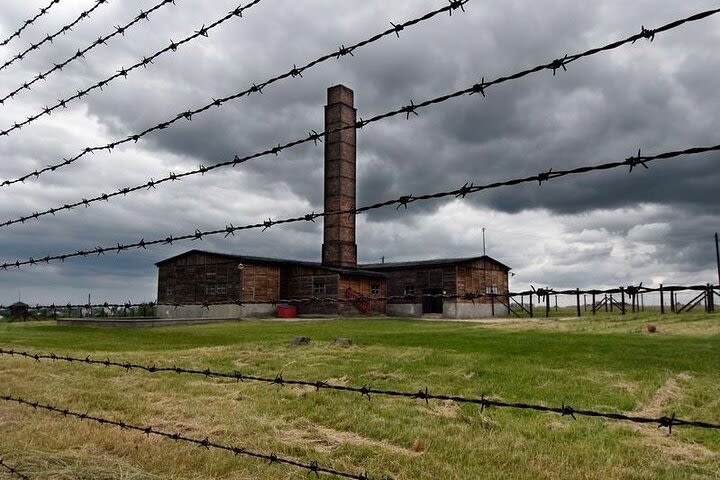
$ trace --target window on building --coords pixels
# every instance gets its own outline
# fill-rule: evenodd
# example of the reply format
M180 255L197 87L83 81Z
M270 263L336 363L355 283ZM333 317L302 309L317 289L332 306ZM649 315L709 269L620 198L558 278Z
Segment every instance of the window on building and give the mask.
M173 288L169 286L168 285L165 289L165 293L167 297L172 296L173 292Z
M415 286L413 285L406 285L404 289L404 295L414 295L415 293Z
M371 295L374 296L379 296L380 294L380 285L376 283L372 283L374 284L371 284Z
M205 295L210 296L215 295L218 293L218 289L215 285L211 285L209 286L205 286Z
M220 295L225 295L226 293L226 286L224 285L218 285L217 288L217 294Z
M324 279L314 279L313 282L313 296L319 297L324 296L325 296L326 292L326 288L325 281Z
M499 291L497 286L496 285L492 285L490 286L486 286L486 293L491 294L497 294Z

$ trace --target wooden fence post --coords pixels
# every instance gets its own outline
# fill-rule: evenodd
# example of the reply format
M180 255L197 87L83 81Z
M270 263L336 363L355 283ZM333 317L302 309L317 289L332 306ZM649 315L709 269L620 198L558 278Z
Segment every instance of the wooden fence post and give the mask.
M533 304L533 294L530 294L529 297L529 305L530 317L533 318L534 318Z
M626 314L625 301L625 290L622 286L621 289L621 314L624 315Z
M548 293L546 293L546 317L547 319L550 315L550 294Z
M661 314L665 314L664 295L664 289L662 284L661 283L659 287L660 299L660 304Z
M580 289L578 288L576 288L576 298L577 312L577 316L580 317L582 316L581 312L580 293Z

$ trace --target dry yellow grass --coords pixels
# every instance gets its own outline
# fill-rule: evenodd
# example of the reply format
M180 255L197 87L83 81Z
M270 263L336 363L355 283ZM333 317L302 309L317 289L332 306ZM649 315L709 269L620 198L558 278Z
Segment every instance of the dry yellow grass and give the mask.
M102 416L299 459L354 473L367 471L374 479L388 475L397 479L550 478L616 479L685 478L712 479L720 477L720 433L677 427L672 435L656 428L581 417L576 421L555 415L500 409L486 409L446 402L425 402L375 396L372 400L339 392L317 392L312 388L240 383L210 378L133 372L93 366L33 361L2 357L0 361L0 394L8 393ZM659 416L677 412L679 416L720 422L720 338L658 321L666 336L650 336L640 330L643 319L614 320L590 325L575 321L502 325L440 324L387 320L284 324L255 322L150 331L60 330L50 326L0 325L3 346L124 360L149 364L229 371L322 380L342 385L384 387L412 391L428 385L431 391L558 405ZM0 456L37 479L304 479L308 472L92 424L0 402ZM291 348L284 343L299 332L316 339L310 346ZM329 346L334 336L351 336L357 345L347 350ZM719 323L718 316L695 320L699 324Z

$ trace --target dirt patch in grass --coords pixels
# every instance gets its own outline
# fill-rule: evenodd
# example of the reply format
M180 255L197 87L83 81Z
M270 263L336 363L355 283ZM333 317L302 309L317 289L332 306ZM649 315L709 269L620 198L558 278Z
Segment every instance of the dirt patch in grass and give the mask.
M660 417L664 408L668 406L672 401L677 400L682 396L682 389L678 382L690 380L692 376L686 373L682 373L668 379L665 384L657 390L650 402L640 408L633 413L640 416L655 417Z
M320 453L329 453L336 449L342 445L349 445L359 447L368 447L380 449L392 454L407 456L417 456L422 454L413 450L412 445L407 448L398 446L385 441L368 438L353 432L336 430L328 427L313 425L304 430L289 428L284 428L276 433L285 442L309 447Z
M720 454L700 444L684 441L678 437L670 435L667 429L660 429L650 424L624 424L622 426L643 434L638 440L641 445L659 450L660 454L669 461L680 463L690 463L712 459L720 459ZM650 401L630 414L656 418L661 417L668 406L682 398L683 394L682 382L687 382L693 378L689 373L681 373L668 379L655 393Z
M447 401L441 402L435 402L429 405L425 410L430 414L448 418L456 418L461 414L461 409L458 404Z

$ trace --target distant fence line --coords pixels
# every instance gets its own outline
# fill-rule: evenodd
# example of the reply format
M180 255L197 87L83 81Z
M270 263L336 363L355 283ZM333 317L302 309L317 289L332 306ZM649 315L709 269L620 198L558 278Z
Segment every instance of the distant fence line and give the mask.
M550 298L561 296L574 296L577 316L582 316L584 311L588 310L586 295L591 295L590 311L594 315L602 309L607 312L616 309L624 316L627 312L628 308L633 312L644 310L643 295L649 293L658 293L660 298L660 313L665 315L667 304L665 300L665 294L669 295L669 308L672 313L679 313L688 312L702 304L704 309L707 313L714 313L716 298L720 299L720 286L711 284L684 286L661 284L657 287L645 287L641 284L637 286L620 287L609 289L594 289L582 290L578 288L574 289L557 290L550 288L542 288L507 294L507 301L506 305L514 315L519 316L523 312L535 317L535 306L544 306L546 316L550 315ZM677 299L677 292L693 292L697 293L692 299L684 305L680 305ZM538 305L532 304L535 296L538 300ZM520 303L515 299L520 296ZM629 305L626 300L630 301Z
M511 313L519 317L522 312L535 317L536 307L545 307L545 314L549 315L551 297L566 296L575 296L578 316L589 309L587 303L580 301L580 296L591 295L590 308L593 314L601 310L610 311L616 309L624 315L629 307L633 312L644 308L644 304L640 300L643 294L652 293L660 293L660 313L666 313L665 294L670 296L669 308L671 312L680 313L691 311L702 303L708 314L715 311L715 297L720 298L720 285L692 285L686 286L674 285L651 287L640 286L631 286L606 289L555 289L547 287L518 292L498 293L467 292L462 294L415 294L384 296L377 296L354 293L350 296L340 297L329 296L263 300L259 301L236 299L227 299L215 301L189 302L169 302L160 304L175 308L192 306L208 308L221 305L288 304L337 303L355 304L373 301L397 301L401 300L414 301L425 298L468 301L483 301L508 307ZM29 309L55 316L62 314L70 315L74 311L110 310L106 313L130 312L141 309L146 311L156 308L159 304L153 300L147 302L64 304L42 304L28 305ZM698 292L692 300L681 307L676 299L677 292ZM0 310L8 310L10 305L0 305ZM533 302L533 298L537 298L537 302Z

